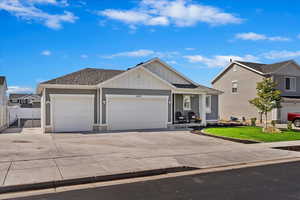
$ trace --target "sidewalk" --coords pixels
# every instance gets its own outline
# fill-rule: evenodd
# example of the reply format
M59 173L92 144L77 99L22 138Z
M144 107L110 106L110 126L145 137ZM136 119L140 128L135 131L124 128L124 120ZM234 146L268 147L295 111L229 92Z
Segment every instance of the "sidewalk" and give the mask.
M97 177L100 181L102 177L106 177L118 174L118 176L124 174L140 172L150 172L154 170L161 170L185 167L202 168L206 168L226 166L249 163L294 158L300 158L300 152L288 151L272 149L271 143L265 144L241 144L223 140L192 134L186 131L177 132L175 131L166 132L140 133L135 132L127 133L97 134L90 134L86 135L78 134L45 134L37 134L35 130L26 130L30 132L21 134L14 134L12 133L0 135L0 180L2 184L0 187L0 192L12 186L19 186L27 184L45 183L52 184L62 181L73 180L71 181L85 180Z

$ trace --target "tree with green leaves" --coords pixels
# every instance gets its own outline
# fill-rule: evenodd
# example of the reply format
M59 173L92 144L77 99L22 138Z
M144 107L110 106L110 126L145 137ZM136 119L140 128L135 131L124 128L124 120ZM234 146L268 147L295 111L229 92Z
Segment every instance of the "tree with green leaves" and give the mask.
M267 116L269 112L276 108L280 108L281 96L281 91L276 89L276 83L270 78L264 78L262 82L258 82L256 87L257 93L257 97L249 101L249 103L253 105L257 108L259 113L265 115L265 128L267 128Z

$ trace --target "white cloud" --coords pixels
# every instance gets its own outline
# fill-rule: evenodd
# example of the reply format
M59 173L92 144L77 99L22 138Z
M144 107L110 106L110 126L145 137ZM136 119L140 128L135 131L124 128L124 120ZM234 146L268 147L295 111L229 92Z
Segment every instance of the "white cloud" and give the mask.
M8 93L32 93L34 91L33 88L29 87L17 86L8 86Z
M141 49L133 51L128 51L116 53L111 55L103 56L101 57L106 58L123 57L153 57L168 58L172 58L179 55L179 52L173 51L162 52L150 50L148 49Z
M0 0L0 10L2 10L6 11L15 16L27 21L35 21L43 23L46 26L52 29L58 29L62 28L62 23L66 22L70 23L74 23L78 17L77 17L72 13L68 11L63 11L63 13L61 14L50 14L36 7L36 4L41 4L62 5L67 6L67 1L45 0L26 0L28 1L22 0Z
M41 52L41 55L45 56L49 56L53 53L52 52L48 50L45 50Z
M80 57L84 59L88 58L88 55L84 54L81 54Z
M261 40L278 41L289 41L290 39L286 37L278 36L274 36L270 37L263 34L260 34L252 32L247 32L249 33L239 33L234 36L238 39L246 40L250 40L254 41Z
M300 51L290 51L284 50L282 51L272 51L262 54L265 58L270 59L281 59L288 58L299 57L300 55Z
M152 55L155 53L154 51L146 49L142 49L134 51L130 51L122 52L118 53L107 56L102 56L105 58L123 57L144 57Z
M232 14L224 12L218 8L211 6L207 6L200 4L194 3L188 0L143 0L139 2L138 7L128 10L108 9L96 12L100 15L116 20L123 22L130 25L140 25L138 24L153 26L166 26L170 24L180 27L191 26L195 25L198 23L206 23L212 25L219 25L241 23L243 20L237 17Z
M231 55L218 55L211 57L211 58L200 55L186 55L188 56L183 56L191 63L202 63L209 67L223 67L227 65L230 61L230 59L234 60L249 61L257 61L258 59L258 58L252 55L239 56Z
M185 48L185 50L189 51L193 51L197 49L193 48Z
M177 62L173 60L169 60L171 61L165 61L169 64L177 64Z

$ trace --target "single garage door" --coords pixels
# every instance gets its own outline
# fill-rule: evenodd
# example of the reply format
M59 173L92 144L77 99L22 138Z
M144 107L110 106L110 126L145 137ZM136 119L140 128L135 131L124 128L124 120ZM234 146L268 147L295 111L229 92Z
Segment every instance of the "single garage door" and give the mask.
M300 113L300 103L282 103L281 106L282 106L280 115L281 115L281 121L282 123L286 123L287 121L287 115L289 112L294 113Z
M51 113L52 125L55 132L71 132L88 131L92 131L93 127L94 111L94 95L59 95L61 94L53 95L51 93Z
M106 95L107 103L107 122L109 130L120 130L141 129L145 129L166 128L168 119L168 96L139 96L131 95L133 96L115 95Z

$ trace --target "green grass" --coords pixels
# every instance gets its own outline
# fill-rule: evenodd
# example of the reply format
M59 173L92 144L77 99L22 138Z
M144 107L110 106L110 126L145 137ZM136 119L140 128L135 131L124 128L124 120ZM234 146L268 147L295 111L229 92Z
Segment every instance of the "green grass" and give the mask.
M294 131L290 131L284 130L280 133L266 133L262 132L262 128L258 127L250 127L246 126L248 127L232 127L212 128L208 128L204 130L204 132L213 135L226 137L231 138L250 140L262 142L270 142L285 141L300 140L300 132Z

